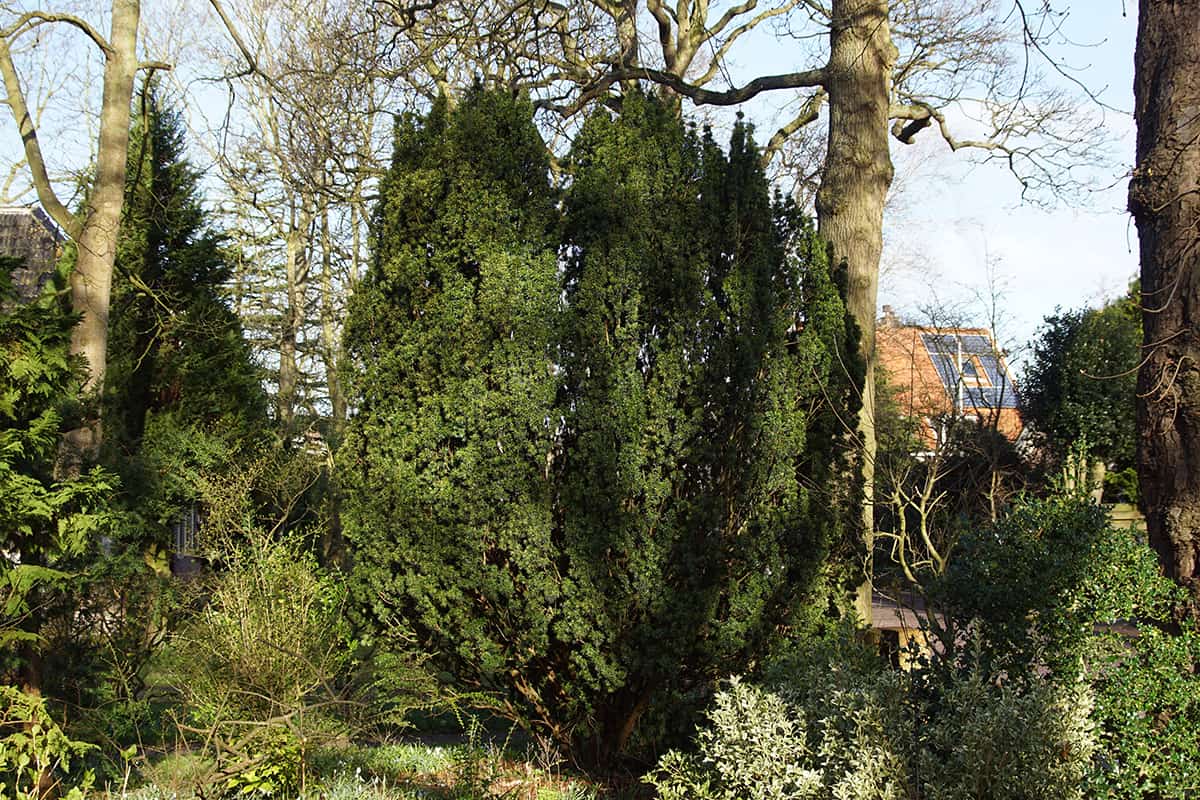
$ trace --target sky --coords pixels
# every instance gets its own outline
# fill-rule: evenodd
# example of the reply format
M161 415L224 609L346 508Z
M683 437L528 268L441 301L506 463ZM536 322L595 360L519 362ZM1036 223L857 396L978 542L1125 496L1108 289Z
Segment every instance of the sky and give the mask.
M1062 25L1070 41L1058 41L1046 51L1111 108L1089 107L1102 116L1109 141L1111 165L1092 174L1097 188L1062 198L1049 208L1022 202L1019 182L1001 165L973 163L964 153L951 153L931 127L910 147L892 142L898 180L887 216L879 304L891 306L902 319L928 323L934 318L991 326L1019 372L1028 345L1044 317L1062 309L1099 305L1122 294L1138 271L1136 230L1124 209L1128 172L1134 156L1135 128L1131 117L1136 6L1127 0L1063 0L1055 5L1070 10ZM771 74L819 65L819 50L805 58L796 56L797 42L762 39L742 54L733 81L755 74ZM763 106L750 114L763 132L774 129Z
M1089 0L1075 3L1075 12L1069 20L1075 41L1095 46L1075 49L1065 57L1080 70L1079 77L1108 104L1126 113L1104 110L1104 123L1111 136L1115 166L1105 175L1098 175L1100 190L1072 198L1078 205L1061 204L1049 209L1021 203L1019 184L1004 169L991 165L974 166L942 148L924 168L947 179L929 181L921 204L896 223L895 238L902 247L920 240L932 281L903 268L885 272L879 303L893 305L898 313L921 319L920 308L931 299L930 282L941 297L964 304L970 317L987 324L989 315L976 296L990 297L989 271L999 292L997 336L1020 363L1023 347L1034 334L1041 320L1056 310L1095 305L1123 294L1138 271L1137 233L1125 208L1128 169L1134 156L1135 128L1131 115L1136 16L1132 7L1123 15L1120 0Z
M997 338L1009 349L1019 371L1028 344L1044 317L1058 309L1097 305L1123 294L1138 271L1137 233L1125 209L1127 172L1133 161L1136 130L1131 115L1136 15L1119 0L1090 0L1074 3L1074 11L1065 24L1077 46L1059 48L1056 54L1078 71L1073 72L1112 109L1098 109L1111 139L1112 167L1095 175L1097 188L1045 208L1021 202L1019 183L1002 168L992 165L973 165L942 147L928 168L947 179L929 181L930 192L918 209L901 216L895 238L902 243L922 240L933 280L922 281L903 268L885 275L879 300L919 319L921 308L934 292L965 307L967 317L986 325L994 316Z

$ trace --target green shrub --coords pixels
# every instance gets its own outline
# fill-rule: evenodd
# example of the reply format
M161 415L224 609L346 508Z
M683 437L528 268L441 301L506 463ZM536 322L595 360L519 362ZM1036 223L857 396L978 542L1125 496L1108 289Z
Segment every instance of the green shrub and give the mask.
M397 616L410 624L455 691L538 732L581 761L608 763L636 749L643 731L673 732L672 706L687 706L728 670L757 664L786 630L818 628L839 600L855 559L843 513L855 491L844 482L847 438L829 406L842 409L856 401L845 354L857 351L833 266L809 223L788 202L773 202L749 125L736 123L727 154L709 135L689 130L670 105L631 93L618 117L598 108L573 143L569 189L559 202L548 179L548 161L529 104L504 92L475 89L452 109L439 102L422 118L403 118L397 126L392 169L381 183L372 267L356 291L346 326L346 355L359 366L352 390L358 410L337 455L348 490L344 509L356 604L368 624L385 630Z
M353 654L350 631L343 615L344 589L336 578L322 571L292 536L278 540L257 536L226 552L223 567L206 582L207 605L172 639L164 667L171 682L178 690L187 712L186 728L216 743L218 765L230 776L230 788L271 794L292 791L299 784L303 750L344 733L342 713L352 701L343 693Z
M255 737L250 752L253 762L241 768L229 777L224 784L227 792L239 795L294 796L304 781L304 743L293 731L267 727L262 735ZM251 744L244 740L242 744Z
M70 739L51 717L42 698L20 691L16 687L0 685L0 798L16 800L37 800L44 797L58 797L64 800L82 800L93 782L92 772L79 768L79 761L95 746Z
M1178 800L1200 796L1200 677L1196 672L1200 659L1200 637L1193 622L1187 622L1178 633L1166 632L1152 625L1144 625L1136 637L1112 633L1105 634L1106 648L1094 656L1090 673L1096 696L1095 720L1100 743L1089 779L1089 793L1098 798Z
M671 751L660 761L657 769L648 776L664 800L717 799L721 800L817 797L821 784L820 772L801 766L814 760L814 753L808 742L804 722L793 707L777 695L733 678L725 691L718 693L713 706L705 715L709 724L697 733L697 753L687 754Z
M1137 531L1113 529L1103 509L1076 497L1061 497L1021 503L1006 518L962 538L959 552L933 596L948 623L935 631L945 651L954 653L963 631L971 630L979 658L992 674L1004 674L1011 683L1035 685L1051 680L1067 692L1079 680L1088 685L1095 701L1091 716L1098 745L1086 781L1091 797L1187 799L1200 793L1200 640L1193 622L1176 623L1175 612L1187 598L1180 587L1161 576L1155 555ZM958 669L953 659L942 659L932 666L942 670Z
M913 775L919 776L917 797L933 800L1045 800L1083 797L1082 788L1096 744L1090 712L1093 707L1089 688L1079 684L1065 689L1048 682L1020 690L1009 684L995 681L977 670L969 670L936 688L934 703L926 708L920 723L921 746L909 757Z
M1049 683L1019 690L987 676L976 667L946 674L893 672L861 642L845 639L828 648L796 658L774 670L772 690L733 680L718 694L704 726L697 732L695 753L669 752L647 778L665 800L732 800L737 797L770 800L1071 800L1082 797L1081 787L1094 748L1088 694L1082 686L1067 692Z
M206 513L201 544L212 568L189 584L191 616L180 625L158 663L162 680L178 694L181 730L201 754L216 762L211 780L239 793L286 794L305 789L309 757L316 751L401 717L409 708L426 701L429 680L398 634L391 640L378 639L369 654L356 637L345 614L347 594L341 573L319 566L312 530L322 530L320 518L308 526L312 509L305 509L305 496L320 476L320 465L302 454L266 451L238 472L199 473L195 479Z

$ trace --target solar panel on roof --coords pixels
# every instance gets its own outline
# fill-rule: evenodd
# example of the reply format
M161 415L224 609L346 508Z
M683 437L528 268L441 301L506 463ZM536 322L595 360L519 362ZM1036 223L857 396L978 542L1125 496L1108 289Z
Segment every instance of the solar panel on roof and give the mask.
M976 408L1018 408L1018 398L1014 387L1010 382L992 343L988 337L978 334L922 333L922 341L945 389L952 396L957 393L959 382L963 383L965 402ZM960 358L972 356L971 362L973 374L960 372ZM989 386L979 386L980 377L974 369L974 362L982 366Z
M994 346L989 338L985 336L976 334L965 334L957 336L962 345L963 352L975 355L995 355L995 350Z

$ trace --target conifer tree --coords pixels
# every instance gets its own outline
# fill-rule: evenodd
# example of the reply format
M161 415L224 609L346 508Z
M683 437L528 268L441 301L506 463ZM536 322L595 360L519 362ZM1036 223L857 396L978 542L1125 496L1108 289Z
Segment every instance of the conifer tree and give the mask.
M555 427L552 334L557 312L555 213L545 146L534 127L529 103L476 87L452 111L441 101L424 118L406 117L397 123L393 164L380 189L373 264L354 297L346 329L346 349L355 364L356 411L339 452L344 484L350 489L342 517L354 560L353 582L367 618L382 628L404 622L455 677L457 688L498 694L514 702L537 702L532 666L551 649L562 588L552 535L548 464Z
M185 132L178 114L164 107L156 90L148 86L142 93L141 113L136 116L131 139L124 217L118 247L110 326L106 426L110 447L134 456L143 440L148 414L173 413L179 426L217 423L231 439L263 429L265 421L265 401L257 370L253 364L238 321L222 296L221 289L230 276L222 237L212 227L202 203L199 172L185 158Z
M649 99L631 95L617 118L602 114L588 121L575 145L573 183L567 199L567 321L564 342L564 464L561 487L562 541L587 621L574 635L596 639L590 664L576 671L591 679L589 716L598 720L590 746L602 761L623 749L642 712L758 662L783 632L812 624L830 605L828 561L837 531L836 502L811 492L810 474L829 459L806 460L807 436L823 388L833 392L832 347L845 344L845 311L829 276L825 252L792 208L772 202L748 128L737 124L727 159L706 133L703 141L685 130L671 109Z
M60 592L57 605L44 610L56 620L43 646L47 694L73 698L81 729L96 724L106 737L122 735L106 727L114 717L90 716L93 710L105 707L137 713L126 681L113 679L114 674L149 657L152 645L145 635L148 618L160 625L168 594L163 576L169 565L170 526L199 499L194 477L197 467L237 469L233 456L267 431L264 396L238 321L222 298L222 284L228 276L222 238L212 229L202 203L198 172L186 161L183 127L177 115L164 108L152 86L146 88L133 121L124 205L109 318L108 365L103 391L105 437L99 456L101 464L119 478L119 490L106 495L107 526L93 535L63 566L73 573L69 591ZM118 652L124 666L116 668L106 658Z
M193 471L197 468L234 469L237 457L269 433L265 395L240 324L222 293L230 274L224 238L214 228L203 204L199 172L187 160L184 128L178 114L166 107L153 84L142 90L132 126L123 221L118 242L109 324L107 377L103 387L105 437L101 459L121 476L126 519L116 536L117 552L133 551L132 568L139 570L144 546L167 546L168 527L197 500ZM116 562L106 562L107 569L116 569Z
M592 762L609 762L625 750L642 717L760 660L784 633L811 629L839 591L830 561L839 532L837 499L813 491L813 480L835 474L838 439L809 447L824 392L847 402L835 352L850 350L845 310L810 226L785 204L772 202L748 128L738 125L728 158L711 139L687 130L670 107L631 93L617 118L603 111L585 123L572 152L560 259L544 155L526 103L476 89L452 112L439 103L426 118L401 123L378 214L375 265L354 302L346 343L363 373L356 390L358 410L340 454L347 476L346 533L354 554L354 584L367 618L379 627L406 622L462 690L482 690L499 707Z

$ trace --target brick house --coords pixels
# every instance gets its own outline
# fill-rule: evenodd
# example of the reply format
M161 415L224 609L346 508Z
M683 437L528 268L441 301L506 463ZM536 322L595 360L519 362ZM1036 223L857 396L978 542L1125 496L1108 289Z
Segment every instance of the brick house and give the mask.
M883 379L894 393L899 413L910 420L920 420L919 434L923 449L914 455L921 459L934 455L944 443L953 421L972 421L996 431L1015 444L1024 430L1017 391L1003 353L989 329L974 327L937 327L900 324L890 307L886 306L877 326L876 350ZM897 595L874 591L872 599L872 619L884 649L899 667L909 667L909 645L928 646L920 622L929 613L920 597L912 592L901 592Z
M900 324L889 306L884 306L884 314L877 327L876 351L881 369L886 372L886 380L895 391L901 413L909 418L922 420L921 434L930 452L942 441L947 420L954 418L972 420L986 427L993 427L1010 441L1016 442L1024 429L1019 406L1019 397L1003 352L989 329L972 327L929 327Z

